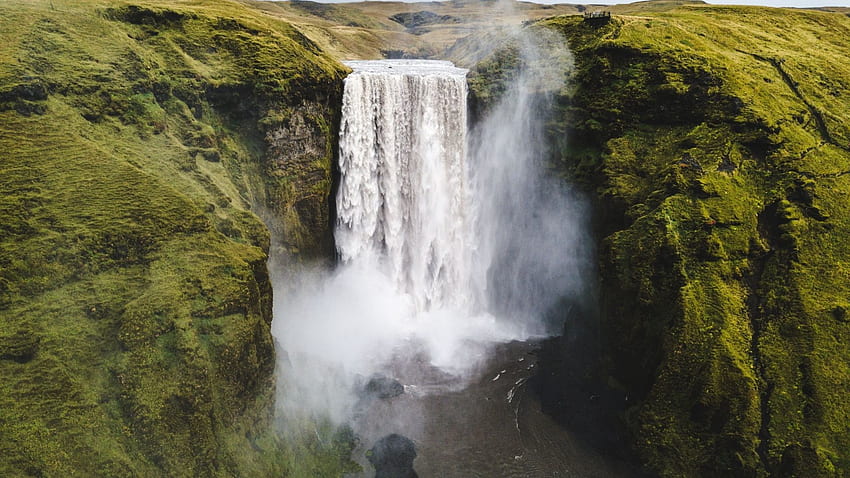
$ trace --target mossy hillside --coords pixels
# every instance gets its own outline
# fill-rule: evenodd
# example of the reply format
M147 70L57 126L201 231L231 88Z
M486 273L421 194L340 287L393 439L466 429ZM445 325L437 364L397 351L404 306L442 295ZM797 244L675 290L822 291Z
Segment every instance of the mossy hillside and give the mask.
M271 430L274 352L270 334L271 292L265 263L271 237L253 210L267 205L269 219L286 217L293 229L308 221L293 206L307 197L326 203L329 185L334 99L344 71L288 25L231 2L71 2L45 1L0 4L0 193L0 368L4 379L0 387L0 476L315 476L317 470L342 470L338 445L329 448L315 437L284 444ZM294 171L272 154L271 136L289 133L293 120L318 134L322 153L302 160ZM325 232L306 229L289 247L318 250ZM313 187L306 196L293 183Z
M638 452L649 468L665 476L845 476L850 474L850 328L846 313L850 287L846 280L850 249L845 245L850 218L846 173L850 155L850 109L848 51L849 18L839 14L750 7L668 6L635 10L604 25L592 25L577 17L560 17L543 23L566 34L578 63L571 88L560 97L563 122L553 126L564 172L594 192L600 237L600 274L605 336L610 350L609 371L633 403L626 415Z

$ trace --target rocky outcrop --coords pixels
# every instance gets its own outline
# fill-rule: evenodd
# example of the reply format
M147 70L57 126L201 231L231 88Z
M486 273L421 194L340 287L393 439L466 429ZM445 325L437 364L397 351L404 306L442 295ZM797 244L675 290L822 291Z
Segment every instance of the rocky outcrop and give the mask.
M375 478L417 478L418 476L413 467L413 463L416 456L415 445L411 440L403 436L396 434L390 434L380 439L376 443L367 453L368 460L376 469Z
M272 212L266 222L275 238L280 238L280 244L285 250L278 253L305 255L312 258L323 257L332 257L334 251L331 214L332 206L331 190L341 98L341 83L336 85L324 85L323 98L315 100L306 99L291 107L291 113L277 124L266 126L264 140L266 145L265 160L266 192L267 196L266 205Z
M411 29L436 24L445 24L462 23L461 19L448 15L440 15L430 11L418 11L416 12L406 12L395 14L388 18L393 21L402 25L406 28Z
M387 399L402 395L405 391L404 387L398 380L388 377L380 375L373 375L366 383L361 394L362 398L370 398Z

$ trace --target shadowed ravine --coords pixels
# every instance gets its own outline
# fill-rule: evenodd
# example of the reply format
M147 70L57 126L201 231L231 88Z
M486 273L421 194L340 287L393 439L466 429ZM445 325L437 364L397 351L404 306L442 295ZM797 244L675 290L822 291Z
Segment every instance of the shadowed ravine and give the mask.
M348 62L355 71L346 79L340 131L340 184L336 199L337 213L335 236L340 263L332 273L321 273L281 302L277 334L292 363L285 380L283 403L305 405L312 414L328 414L336 423L350 423L360 443L354 457L371 477L374 463L378 476L411 476L410 459L420 476L626 476L624 469L590 450L544 413L528 382L535 373L538 339L561 330L553 309L580 299L587 276L588 253L581 199L543 173L541 130L547 114L546 90L559 88L561 80L546 69L527 68L507 87L502 99L467 133L467 73L445 61L399 61Z
M401 358L393 364L392 371L405 386L405 394L385 399L373 398L362 401L356 412L353 427L361 442L353 455L366 471L358 476L372 477L373 473L366 456L367 450L383 437L396 432L415 442L417 455L413 466L420 477L625 477L636 476L631 466L587 446L585 439L566 430L541 410L541 404L530 383L537 369L540 342L511 342L494 347L485 364L471 376L468 383L459 383L418 357Z

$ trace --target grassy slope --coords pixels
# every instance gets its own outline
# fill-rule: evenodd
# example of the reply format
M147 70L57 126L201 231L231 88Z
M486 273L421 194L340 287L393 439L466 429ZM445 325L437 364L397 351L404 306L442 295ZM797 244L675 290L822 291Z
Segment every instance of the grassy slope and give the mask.
M592 27L576 17L562 17L545 22L567 34L578 59L573 91L566 93L562 131L571 139L561 150L567 168L596 191L603 247L601 254L602 294L613 376L638 402L627 414L640 453L650 467L665 476L850 476L850 332L847 311L850 306L850 250L845 243L850 234L850 62L850 18L841 14L748 7L686 6L633 6L606 26Z
M139 2L128 8L124 2L42 0L0 4L0 218L0 440L0 476L252 476L297 473L313 477L323 465L328 474L342 463L310 456L324 453L317 444L304 443L297 465L269 430L274 356L269 327L271 316L270 286L265 264L269 243L268 232L250 207L281 187L283 179L270 177L261 133L286 121L283 112L299 103L302 92L337 89L342 73L337 65L290 26L229 1Z

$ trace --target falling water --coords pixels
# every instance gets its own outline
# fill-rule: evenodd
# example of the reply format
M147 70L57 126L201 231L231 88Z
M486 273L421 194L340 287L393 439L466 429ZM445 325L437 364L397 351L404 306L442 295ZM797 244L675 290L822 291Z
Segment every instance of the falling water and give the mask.
M292 279L291 289L277 294L273 332L286 356L278 387L283 416L304 414L327 416L335 423L346 423L358 414L358 389L376 372L403 380L408 397L459 391L482 373L495 344L549 334L558 328L544 326L544 313L569 292L581 271L577 264L581 209L559 182L543 175L541 126L546 109L538 83L521 80L474 130L467 131L467 71L444 61L384 60L347 62L353 72L346 78L339 141L340 182L337 193L335 237L340 264L332 271L299 271ZM429 425L420 412L404 412L402 418L416 423L373 423L375 430L397 425L414 436Z
M581 202L558 178L547 171L544 126L551 111L551 93L561 87L573 60L563 44L537 32L533 42L518 42L522 61L513 80L470 132L467 128L467 71L448 62L395 60L347 62L353 72L346 78L339 141L340 180L336 198L337 220L335 234L339 262L334 270L300 271L292 277L293 292L276 294L274 334L284 352L279 376L280 410L283 423L303 423L301 416L328 417L334 424L350 424L361 442L352 455L370 477L366 451L383 437L399 432L415 442L419 455L414 467L427 476L619 476L600 456L582 449L574 437L543 413L536 397L525 389L536 371L535 342L525 339L558 333L568 307L582 296L589 256ZM403 395L380 401L362 393L373 374L396 378L405 386Z
M475 197L469 182L467 146L467 71L441 61L384 60L348 62L354 71L346 78L339 143L340 182L337 194L337 220L335 236L340 263L334 271L299 272L294 292L277 294L273 332L288 357L280 388L283 407L306 407L309 413L327 414L336 422L345 422L356 410L358 384L375 373L393 375L396 362L414 357L460 380L486 359L488 344L522 337L508 321L500 322L486 310L485 290L476 279Z
M410 297L415 313L451 309L461 322L471 315L493 315L520 337L557 333L561 323L543 319L566 296L581 294L585 243L580 203L561 181L545 171L546 139L542 128L550 111L550 93L561 87L573 61L568 49L554 38L547 44L541 32L532 44L525 42L518 46L526 63L499 101L471 133L467 134L467 72L447 62L419 60L348 62L355 71L346 79L340 140L341 182L337 198L338 220L335 235L342 263L365 265L382 271L402 294Z
M340 160L341 180L337 200L338 220L335 233L337 247L343 263L363 262L382 268L401 293L409 295L417 312L446 308L467 309L474 304L469 262L473 255L470 230L471 209L466 158L467 96L466 70L456 68L449 62L401 60L397 61L363 61L346 63L355 70L346 80L340 136Z
M517 63L507 76L499 99L476 124L470 135L471 185L476 206L475 226L477 245L475 276L480 288L486 290L487 311L509 321L528 335L556 335L562 331L565 310L586 298L592 272L589 259L591 242L587 237L586 212L583 201L548 164L550 140L546 133L547 122L554 120L554 95L568 87L567 76L573 70L573 55L561 36L546 29L523 30L511 40Z

